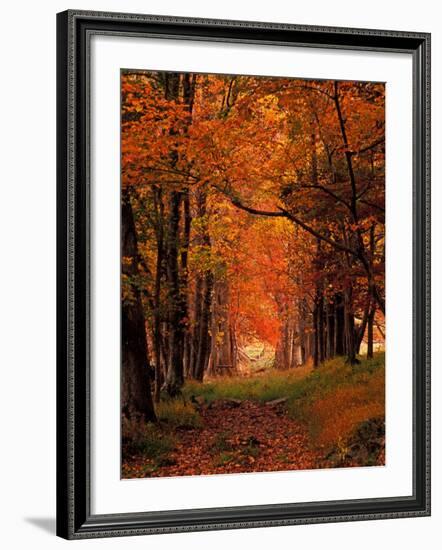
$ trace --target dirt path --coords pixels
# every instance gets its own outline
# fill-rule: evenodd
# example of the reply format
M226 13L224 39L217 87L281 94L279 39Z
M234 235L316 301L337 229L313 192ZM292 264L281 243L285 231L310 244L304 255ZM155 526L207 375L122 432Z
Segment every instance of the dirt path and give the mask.
M237 402L226 400L214 401L210 406L202 406L200 412L202 419L202 428L194 429L176 429L175 433L177 441L176 448L160 461L138 456L123 464L123 478L141 477L162 477L204 474L238 473L306 469L317 468L318 457L309 446L308 436L302 426L287 416L283 404L274 405L262 404L250 401Z

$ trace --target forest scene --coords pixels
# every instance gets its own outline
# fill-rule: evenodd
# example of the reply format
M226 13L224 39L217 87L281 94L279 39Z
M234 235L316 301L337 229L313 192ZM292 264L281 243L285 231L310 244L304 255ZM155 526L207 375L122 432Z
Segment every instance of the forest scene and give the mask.
M315 80L275 77L121 70L121 430L121 478L141 478L385 465L385 84L373 82Z

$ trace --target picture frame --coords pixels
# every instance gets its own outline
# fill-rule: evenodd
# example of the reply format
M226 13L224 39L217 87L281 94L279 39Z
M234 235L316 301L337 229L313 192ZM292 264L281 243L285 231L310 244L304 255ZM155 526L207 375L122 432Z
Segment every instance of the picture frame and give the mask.
M426 33L340 28L238 21L231 21L68 10L57 15L57 398L57 535L67 539L75 539L223 529L229 529L426 516L430 514L430 35ZM413 224L413 298L412 463L413 490L411 495L393 495L386 497L203 508L93 514L91 507L91 400L91 290L90 279L91 257L90 234L93 211L91 207L90 130L91 103L90 99L91 37L96 35L111 37L154 37L166 40L184 40L276 46L318 48L331 50L380 52L412 55L413 105L413 219L408 221Z

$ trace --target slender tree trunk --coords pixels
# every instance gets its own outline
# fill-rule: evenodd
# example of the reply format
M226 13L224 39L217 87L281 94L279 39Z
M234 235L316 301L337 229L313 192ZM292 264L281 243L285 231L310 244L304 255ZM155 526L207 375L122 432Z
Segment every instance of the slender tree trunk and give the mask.
M319 346L318 323L318 304L315 299L315 302L313 312L313 333L314 337L313 348L313 364L315 368L319 366L320 359L319 358Z
M169 346L168 331L168 322L163 322L162 321L160 331L161 354L162 362L162 378L164 382L167 375L167 371L170 360Z
M332 358L334 355L335 328L334 323L335 325L335 318L334 303L327 303L326 307L327 331L327 344L326 348L327 358Z
M375 312L375 308L373 307L372 307L368 318L367 333L367 359L369 359L373 358L373 329Z
M351 190L350 209L352 214L353 220L357 227L355 234L357 241L357 245L358 259L367 273L368 285L370 289L374 300L385 316L385 301L375 283L373 271L372 260L368 256L362 235L361 230L358 225L359 221L358 204L358 193L353 165L353 156L350 150L346 130L346 120L341 110L339 90L339 83L335 80L334 87L334 95L333 97L340 128L349 178Z
M190 356L189 375L195 378L198 370L197 365L197 358L199 351L200 332L202 295L203 287L203 276L199 273L197 273L195 279L194 306L192 328L191 349Z
M323 295L321 290L319 290L318 316L318 327L319 343L318 341L319 349L319 362L322 363L325 358L325 348L324 325L324 300Z
M373 358L373 329L374 319L376 310L374 302L372 303L368 317L367 342L367 359ZM375 226L373 223L370 229L370 263L371 269L373 268L375 251ZM372 285L369 289L371 299L374 298L374 290Z
M204 374L207 369L211 346L211 339L210 330L212 313L213 275L209 266L203 274L198 273L196 277L195 296L195 311L193 332L192 353L192 376L198 380L203 380ZM205 189L200 189L197 193L197 216L201 222L197 237L197 241L209 258L211 247L211 242L206 219L207 214L206 193Z
M183 321L185 314L181 292L178 261L179 239L179 226L181 201L182 197L180 192L176 191L170 192L169 207L169 219L167 241L167 258L166 258L169 293L168 300L169 304L169 346L170 358L166 379L166 389L170 396L175 396L179 393L184 381L183 364L183 342L184 330Z
M231 332L231 328L229 316L229 308L230 298L228 282L226 278L220 278L214 282L214 292L212 314L212 352L211 370L212 374L221 374L228 375L233 374L236 367L232 353Z
M306 350L306 345L305 322L306 312L307 308L305 302L305 298L300 300L299 311L299 324L298 322L299 331L300 358L301 364L304 365L306 361L307 357Z
M210 351L210 336L209 334L211 318L211 305L212 299L213 277L211 272L207 271L204 278L204 286L203 297L201 307L201 314L199 330L198 347L198 351L196 361L195 378L201 381L203 380L204 372L206 371L208 363Z
M165 386L167 392L171 396L178 395L184 382L183 361L183 352L184 330L183 321L185 317L184 301L181 292L179 262L180 232L179 232L182 198L182 191L174 189L169 193L168 208L167 249L166 265L167 269L168 294L169 348L169 358ZM180 73L165 73L165 99L172 101L178 101L180 92ZM176 165L178 159L176 151L172 151L170 155L170 162L172 167ZM175 130L171 130L170 134L174 136Z
M356 338L354 320L353 308L352 289L350 288L345 290L344 294L345 314L345 332L346 336L347 358L347 362L352 365L360 363L356 356L357 351L356 348L357 343Z
M157 253L154 298L154 329L153 333L155 362L155 391L154 396L155 402L159 402L162 382L161 361L161 313L160 309L161 305L161 282L163 266L163 239L164 207L162 197L162 191L160 187L154 188L154 204L157 216L156 225Z
M148 364L148 353L143 308L140 293L135 281L138 275L138 268L139 258L137 240L131 203L127 192L123 192L122 203L122 252L123 262L122 273L125 278L130 281L130 299L122 299L122 411L126 416L139 415L147 421L155 421L156 417L152 398Z
M360 347L362 343L364 337L371 308L371 296L369 295L367 299L368 300L365 308L364 309L362 320L360 325L356 331L356 337L355 345L356 353L359 354Z
M343 295L342 293L335 293L335 345L334 347L335 355L343 356L346 352L345 337L345 311Z
M191 220L189 189L185 188L183 192L183 237L181 247L181 286L183 290L181 294L182 302L183 315L186 321L183 327L184 331L183 342L183 366L184 372L188 372L189 368L190 354L190 329L188 320L189 318L189 308L188 285L189 280L188 273L188 254L190 242Z
M290 335L288 319L284 319L281 324L279 338L275 353L275 361L277 369L285 369L290 367L291 358L290 353L291 340Z

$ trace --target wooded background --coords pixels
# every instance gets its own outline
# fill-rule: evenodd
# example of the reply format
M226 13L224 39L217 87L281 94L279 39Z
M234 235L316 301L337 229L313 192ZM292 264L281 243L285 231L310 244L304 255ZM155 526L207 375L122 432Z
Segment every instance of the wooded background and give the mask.
M178 395L186 377L202 381L205 375L234 374L247 359L246 345L257 341L275 351L274 368L287 369L312 361L315 367L328 358L343 354L354 365L362 346L370 358L376 345L383 347L385 332L384 266L385 262L385 88L383 83L319 81L261 77L139 71L122 72L122 265L123 413L142 413L146 419L155 419L153 401L159 401L161 389L171 396Z

